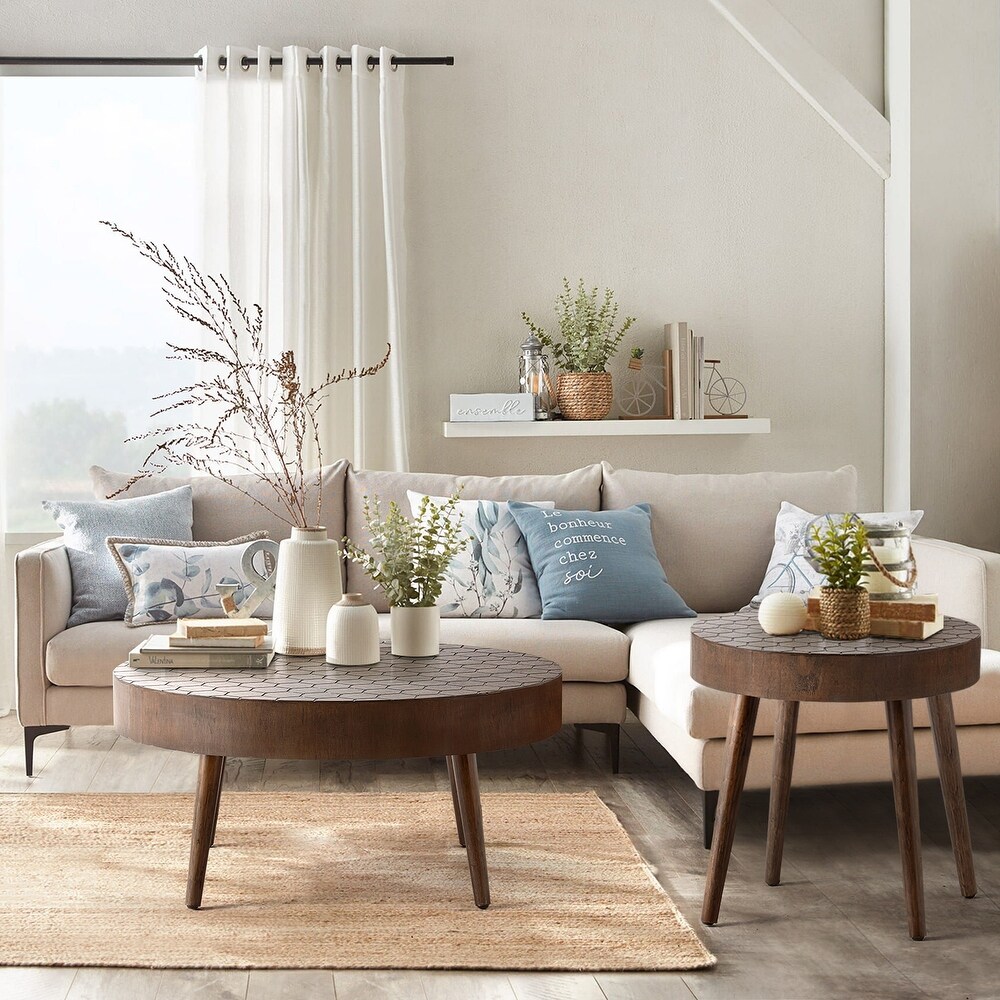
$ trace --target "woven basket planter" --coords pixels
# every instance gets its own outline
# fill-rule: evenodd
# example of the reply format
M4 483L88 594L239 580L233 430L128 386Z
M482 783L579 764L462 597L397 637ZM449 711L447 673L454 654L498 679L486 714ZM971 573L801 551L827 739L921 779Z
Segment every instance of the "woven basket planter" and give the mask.
M824 637L837 640L852 640L868 637L871 632L870 605L869 593L865 588L845 589L822 587L820 601L820 631Z
M610 413L613 398L612 375L606 372L592 373L570 373L564 372L559 374L557 382L558 403L564 418L570 420L601 420Z

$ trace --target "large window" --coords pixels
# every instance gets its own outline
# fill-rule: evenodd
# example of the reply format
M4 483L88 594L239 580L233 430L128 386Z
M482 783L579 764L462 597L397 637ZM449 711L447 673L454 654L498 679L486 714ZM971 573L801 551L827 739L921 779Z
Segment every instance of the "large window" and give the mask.
M52 520L39 504L43 498L89 498L88 466L95 464L132 472L146 453L141 443L125 444L123 439L148 427L152 396L180 383L188 375L178 361L165 361L165 341L182 335L181 323L163 304L158 271L98 221L107 218L140 235L196 257L200 244L195 166L195 81L189 77L20 77L0 80L0 343L3 353L3 415L6 439L7 528L9 532L51 531Z

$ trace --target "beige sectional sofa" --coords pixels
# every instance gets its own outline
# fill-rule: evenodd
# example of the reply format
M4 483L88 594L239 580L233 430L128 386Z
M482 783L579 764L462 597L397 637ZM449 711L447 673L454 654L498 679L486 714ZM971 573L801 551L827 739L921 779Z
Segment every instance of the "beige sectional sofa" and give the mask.
M850 467L831 472L730 475L671 475L595 465L563 475L479 477L361 471L340 462L324 471L324 517L332 537L362 535L361 506L365 494L405 504L407 489L443 496L461 485L465 499L551 500L564 509L615 509L646 501L652 508L654 542L671 584L700 615L733 612L748 603L760 587L772 547L775 514L784 499L812 511L851 510L857 507L856 472ZM613 764L617 765L617 727L626 717L626 704L706 794L707 818L722 777L723 749L731 696L696 685L689 673L690 619L645 622L621 629L592 622L527 619L443 619L442 641L514 649L554 660L564 670L563 715L566 722L607 729ZM98 622L65 629L71 602L70 568L62 542L54 539L18 555L16 567L18 715L23 726L29 774L31 742L41 732L72 725L109 724L112 720L111 674L144 635L173 630L171 625L128 628L121 622ZM975 687L954 697L965 773L995 774L1000 766L1000 653L989 647L1000 646L1000 555L924 538L916 543L921 590L940 593L945 612L972 620L983 629L983 677ZM879 705L803 705L794 779L797 784L828 784L889 779L883 715ZM155 492L191 481L194 493L194 537L201 540L224 540L263 526L282 538L282 524L263 520L252 502L213 480L160 478L133 486L129 495ZM769 785L775 706L762 703L747 783L750 788ZM921 776L936 774L925 712L915 705L918 765ZM382 613L388 609L355 564L347 564L346 587L367 594ZM95 495L102 497L123 483L125 477L94 469Z

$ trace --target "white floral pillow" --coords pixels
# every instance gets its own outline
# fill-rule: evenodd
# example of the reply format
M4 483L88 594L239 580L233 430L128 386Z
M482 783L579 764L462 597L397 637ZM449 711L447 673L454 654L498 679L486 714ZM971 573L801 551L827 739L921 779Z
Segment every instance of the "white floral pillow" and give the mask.
M171 622L182 617L224 617L217 587L219 583L240 584L234 596L238 606L253 589L242 569L244 553L250 544L267 537L267 532L258 532L225 542L182 542L135 538L107 538L107 544L119 568L128 600L124 621L132 627ZM266 600L255 612L255 617L271 617L272 601ZM278 543L268 542L276 548Z
M458 500L457 511L469 540L464 550L454 557L448 568L439 602L442 616L470 618L539 618L542 608L536 578L531 565L525 540L505 502L496 501ZM406 491L412 515L417 514L424 495L413 491ZM554 501L539 501L530 504L543 509L554 509ZM447 503L447 497L429 497L436 504Z
M775 521L774 544L768 567L756 601L771 593L784 592L806 595L815 587L825 584L825 577L807 562L808 533L810 526L820 515L813 514L788 502L783 502ZM900 522L912 532L918 525L923 515L923 510L902 512L872 512L858 514L868 524L888 524Z

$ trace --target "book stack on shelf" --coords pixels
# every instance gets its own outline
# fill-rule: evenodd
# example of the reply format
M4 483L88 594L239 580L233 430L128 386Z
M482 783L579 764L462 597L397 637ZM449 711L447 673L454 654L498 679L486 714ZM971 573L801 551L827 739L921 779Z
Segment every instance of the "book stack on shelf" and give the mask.
M893 600L879 600L873 597L870 601L871 635L894 638L925 639L942 630L944 625L943 615L939 609L938 594L920 594L909 598ZM814 588L809 595L807 605L807 622L804 628L808 631L819 631L820 605L821 588Z
M150 636L129 653L129 664L133 667L177 668L181 669L266 668L274 657L272 642L267 633L267 623L258 619L178 619L176 632L170 635Z
M665 325L669 353L671 358L672 401L673 417L677 419L705 419L704 407L705 391L703 376L705 356L704 337L694 335L686 322L673 322Z

